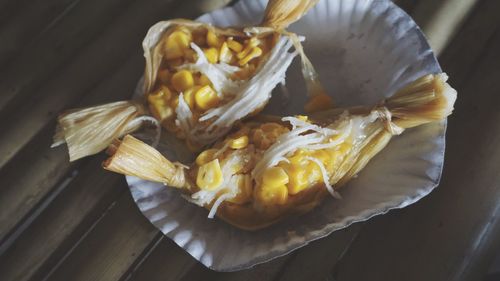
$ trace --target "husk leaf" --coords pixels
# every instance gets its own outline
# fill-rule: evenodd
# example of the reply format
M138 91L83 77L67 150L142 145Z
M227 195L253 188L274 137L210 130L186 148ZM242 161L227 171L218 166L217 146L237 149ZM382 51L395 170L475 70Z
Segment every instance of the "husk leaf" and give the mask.
M126 135L122 141L115 140L107 152L112 156L103 162L103 168L107 170L126 175L134 176L143 179L151 181L158 182L174 187L181 188L188 188L190 185L186 179L185 172L187 171L185 166L177 163L173 163L168 160L155 149L130 135Z
M54 138L53 148L65 142L68 146L70 161L73 161L89 155L95 154L103 150L115 139L138 129L142 123L138 122L131 122L138 116L144 114L143 106L138 103L131 101L120 101L87 108L70 110L60 115L57 120L58 124Z

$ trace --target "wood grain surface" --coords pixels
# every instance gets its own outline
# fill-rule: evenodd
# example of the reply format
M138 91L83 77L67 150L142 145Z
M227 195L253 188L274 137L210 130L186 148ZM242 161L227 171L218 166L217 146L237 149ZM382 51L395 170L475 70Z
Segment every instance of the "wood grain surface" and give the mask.
M219 273L206 268L156 229L138 210L122 177L103 171L99 164L105 158L101 154L69 164L66 147L50 148L57 113L65 109L127 99L132 93L144 67L141 42L149 26L160 20L180 17L191 18L228 4L228 0L153 0L149 1L129 0L51 0L0 0L0 127L2 131L0 142L0 280L167 280L171 281L212 280L341 280L481 280L500 247L500 174L497 167L500 162L500 150L496 147L500 140L500 52L500 1L490 0L400 0L395 2L416 19L434 48L442 66L459 94L454 115L449 118L445 167L440 186L426 198L413 205L336 232L283 257L239 272Z

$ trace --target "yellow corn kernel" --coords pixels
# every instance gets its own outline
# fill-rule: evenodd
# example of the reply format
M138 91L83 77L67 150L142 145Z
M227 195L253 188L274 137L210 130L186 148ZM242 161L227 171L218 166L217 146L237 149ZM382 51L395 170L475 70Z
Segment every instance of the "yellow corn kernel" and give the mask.
M178 30L171 33L167 38L165 42L164 48L165 54L166 59L173 59L182 57L185 49L189 48L189 44L192 42L192 37L188 30Z
M236 177L236 183L238 187L238 192L236 196L234 198L228 199L228 201L237 204L242 204L247 202L251 200L252 194L253 193L252 186L252 180L250 174L238 174L232 176Z
M248 145L249 141L249 139L247 135L232 139L229 142L229 147L233 149L240 149L244 148Z
M314 162L310 161L308 165L306 166L305 171L306 171L305 174L307 177L308 182L308 186L312 186L318 183L319 182L323 182L323 175L322 175L320 167Z
M218 159L213 160L200 166L197 175L196 183L199 188L203 190L213 190L217 188L221 185L223 181L223 177L222 172Z
M195 106L195 95L196 91L200 88L199 86L195 86L191 88L184 91L183 93L183 97L185 101L191 110L193 110Z
M305 122L309 122L308 117L309 116L303 115L296 115L295 117L300 120Z
M280 163L280 165L286 172L289 178L289 181L287 185L288 193L292 195L296 194L310 186L308 179L306 175L306 170L302 167L304 166L291 163Z
M204 53L208 61L209 62L214 64L218 62L218 58L219 56L218 51L216 48L212 47L204 50Z
M242 66L248 63L249 61L262 55L262 50L258 47L254 47L251 52L246 56L239 61L240 66Z
M216 92L208 85L201 87L195 94L195 102L197 107L203 110L206 110L214 107L218 104L219 100L219 99Z
M159 80L164 84L170 83L169 82L171 77L170 73L168 69L165 68L158 71L158 75L157 75Z
M288 190L286 185L281 185L272 187L272 186L263 185L258 189L257 196L264 205L284 204L286 203L288 196Z
M171 96L171 94L168 88L163 85L160 89L153 93L148 96L149 107L154 117L161 121L173 116L173 111L168 105L168 101Z
M195 161L198 166L201 166L215 159L214 158L214 157L218 150L216 149L207 149L199 154L196 159Z
M213 32L214 31L208 30L207 34L206 39L207 44L211 47L214 47L219 48L224 40L223 40Z
M314 112L329 109L333 107L333 99L329 96L325 94L320 94L311 98L311 100L307 102L304 108L306 112Z
M151 102L161 99L161 100L168 101L172 98L172 94L169 88L163 85L156 91L148 95L148 100Z
M172 86L179 92L181 92L193 87L194 83L194 79L192 73L187 70L180 70L173 75L171 79Z
M319 149L321 150L317 150L311 153L311 156L321 161L327 170L329 170L333 163L333 159L331 153L326 149Z
M263 176L262 181L264 185L273 187L282 185L286 185L289 181L289 178L287 174L283 168L277 166L275 167L271 167L265 170Z
M221 47L219 54L219 61L223 62L224 63L230 63L233 57L233 55L231 51L228 46L227 42L224 42Z
M208 77L203 74L202 74L199 76L200 77L196 79L195 83L198 85L202 86L211 85L211 82L208 78Z
M242 51L243 49L243 45L236 41L231 37L230 37L227 42L227 45L229 49L233 50L233 51L238 53Z

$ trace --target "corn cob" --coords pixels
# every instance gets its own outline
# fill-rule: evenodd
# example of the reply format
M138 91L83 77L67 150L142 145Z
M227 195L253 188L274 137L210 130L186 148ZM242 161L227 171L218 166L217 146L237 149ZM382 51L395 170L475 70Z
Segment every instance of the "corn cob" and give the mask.
M180 187L191 196L191 201L210 210L209 217L217 216L239 228L253 230L265 227L289 215L307 212L319 204L329 194L340 199L338 189L363 169L370 159L386 146L393 135L401 134L405 129L444 119L451 114L456 97L456 91L447 84L445 74L424 76L402 89L393 96L372 108L359 107L326 111L314 114L310 118L303 116L252 120L241 124L237 130L211 148L200 153L195 162L188 168L177 169L175 177L184 179L183 183L175 182L175 186ZM157 155L153 158L142 152L152 149L130 136L126 136L122 145L118 146L104 166L108 170L152 180L148 174L154 169L170 173L173 164L164 164L166 159ZM169 178L173 174L155 180L168 185L174 184ZM132 163L149 162L148 166L128 166ZM132 150L129 143L135 144Z
M268 5L264 19L260 26L241 28L219 28L203 23L180 19L160 22L151 27L143 42L143 46L146 65L144 76L144 98L138 102L124 102L133 108L124 108L128 114L111 114L111 107L108 115L104 114L109 105L104 105L99 108L100 114L96 115L91 112L93 108L71 112L79 114L78 118L92 124L100 124L103 118L110 120L106 129L112 138L97 137L100 127L85 127L87 123L81 123L73 121L74 114L62 114L58 120L60 127L65 127L56 134L54 146L66 142L70 151L70 161L98 152L110 144L111 139L123 136L125 131L119 127L113 128L110 124L119 123L126 128L133 117L152 115L162 127L179 138L185 139L189 147L195 150L212 143L227 133L237 121L260 111L269 100L272 89L279 83L284 81L286 70L297 53L302 57L303 73L312 96L322 90L313 67L303 52L298 36L285 30L288 25L302 16L317 0L298 1L290 0L270 0ZM74 139L69 143L66 131L71 131ZM115 116L123 116L122 120L115 120ZM78 150L71 146L79 146ZM294 46L295 51L289 51ZM79 153L72 153L75 149Z

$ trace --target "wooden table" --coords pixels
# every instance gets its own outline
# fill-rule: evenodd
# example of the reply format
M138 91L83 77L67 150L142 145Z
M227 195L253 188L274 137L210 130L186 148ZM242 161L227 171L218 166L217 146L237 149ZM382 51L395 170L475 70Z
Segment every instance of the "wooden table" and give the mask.
M131 197L123 177L103 171L100 167L103 154L69 164L65 147L50 149L56 114L64 109L128 98L143 70L141 41L149 26L162 19L180 17L194 18L204 12L225 5L227 1L163 0L85 0L0 0L0 280L306 280L458 280L480 280L494 256L500 249L499 203L500 199L500 125L500 0L397 1L421 26L439 55L439 60L459 94L455 113L449 120L445 169L440 186L430 195L414 205L352 226L313 243L289 255L251 269L232 273L218 273L205 268L163 235L140 214Z

